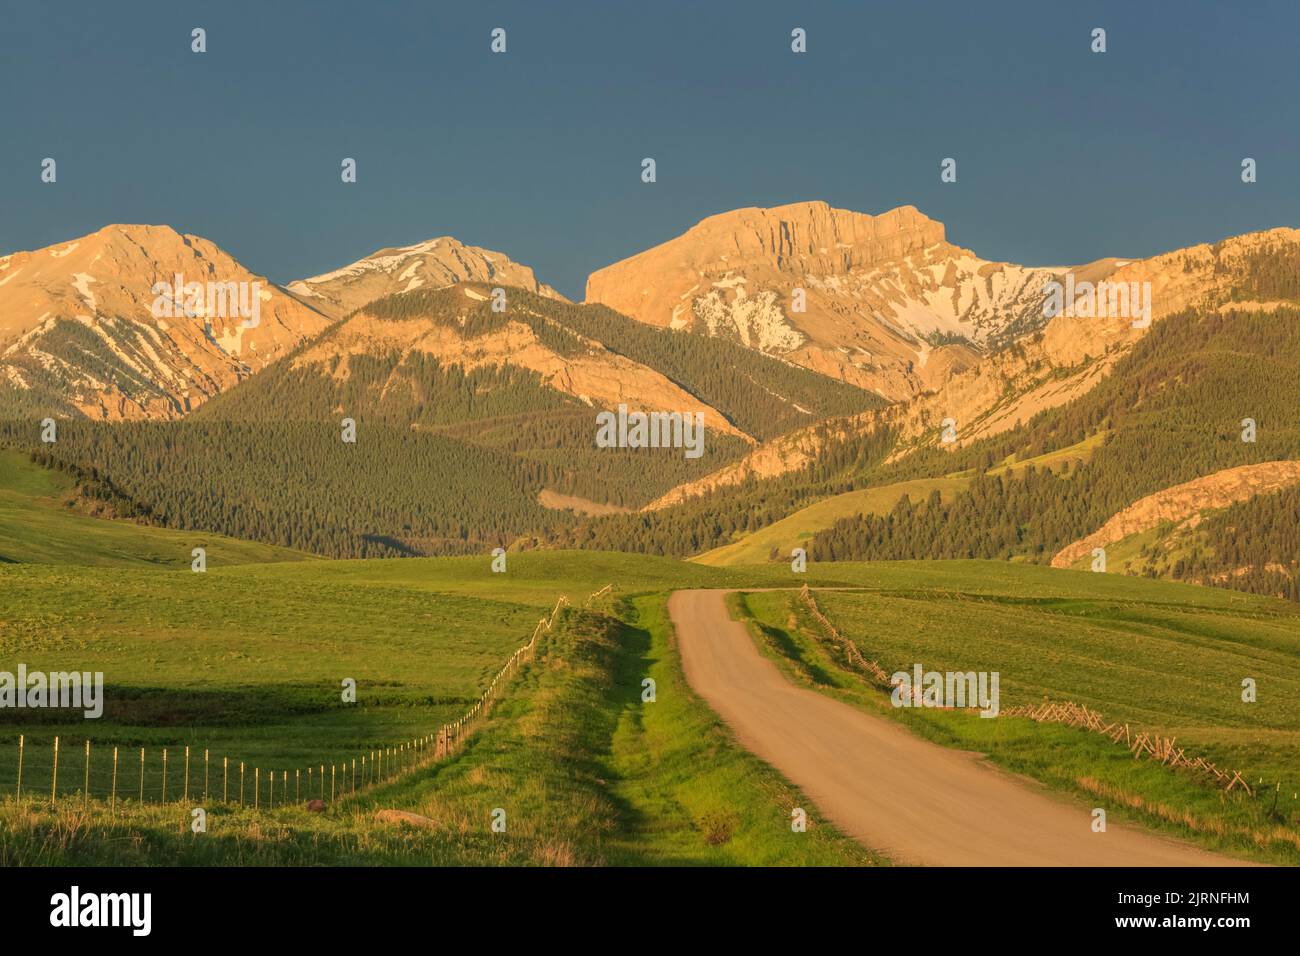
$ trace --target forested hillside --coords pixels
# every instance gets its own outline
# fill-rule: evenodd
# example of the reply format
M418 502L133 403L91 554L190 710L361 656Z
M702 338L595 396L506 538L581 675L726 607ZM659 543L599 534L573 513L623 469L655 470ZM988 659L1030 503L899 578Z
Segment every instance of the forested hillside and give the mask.
M876 395L766 355L732 341L695 332L656 328L629 318L605 306L562 303L539 299L563 326L602 343L609 350L660 371L678 385L721 411L746 434L765 440L820 419L883 407L886 402Z
M1020 428L950 452L927 447L887 463L896 435L884 427L845 439L827 430L817 459L798 472L729 488L661 510L589 517L544 508L537 499L544 490L632 510L744 453L742 438L710 432L704 458L688 459L677 450L596 449L593 407L549 386L537 372L507 364L463 368L414 349L347 355L347 369L298 361L340 330L339 325L177 424L61 422L57 444L41 445L33 419L0 425L0 441L81 473L87 492L113 499L115 512L178 528L210 530L337 557L481 552L496 546L564 546L684 556L726 544L822 497L909 479L965 474L971 484L947 500L901 501L890 513L842 519L808 544L813 559L1016 558L1044 562L1134 501L1164 488L1233 466L1300 457L1300 310L1186 311L1158 323L1092 391L1066 406L1043 412ZM457 301L442 290L389 297L366 308L378 321L455 323L458 335L473 337L521 320L556 354L575 355L599 346L670 373L674 384L720 410L749 433L770 434L816 407L818 416L873 405L872 397L719 339L642 326L606 309L571 305L513 290L509 315ZM1201 535L1167 562L1152 550L1144 571L1270 593L1295 593L1295 494L1281 493L1238 505L1208 520ZM1090 439L1097 443L1089 459L1007 469L999 467L1069 448ZM1255 270L1263 296L1285 282L1262 265ZM357 421L357 444L340 440L342 417ZM1242 441L1245 419L1254 421L1254 441Z
M491 287L468 284L450 289L417 290L380 299L358 310L375 319L394 322L422 320L450 329L469 341L521 321L545 347L566 358L581 355L593 343L660 374L718 412L743 432L762 440L826 417L883 407L880 397L718 338L645 326L602 306L574 305L513 288L506 290L507 311L493 313L490 304ZM344 333L340 322L275 366L205 405L195 416L227 420L325 420L345 409L380 417L392 424L443 425L557 408L587 407L579 399L547 387L539 375L505 363L469 370L417 350L348 356L347 375L338 375L338 360L323 368L302 364L303 353L319 349ZM483 297L467 301L465 287Z
M964 557L1023 557L1045 561L1064 545L1091 532L1121 508L1160 489L1233 466L1300 457L1300 404L1296 398L1300 373L1300 311L1285 308L1274 312L1209 314L1187 311L1158 324L1100 385L1075 403L1041 414L1020 430L973 444L942 459L935 453L880 470L880 481L944 470L985 469L1009 456L1025 457L1064 448L1101 431L1108 436L1085 465L1051 471L1030 469L1001 476L977 475L969 490L948 504L901 502L891 515L848 518L815 537L811 554L821 560ZM1246 418L1255 421L1255 441L1242 441Z
M1254 593L1277 595L1300 602L1300 488L1293 487L1240 502L1208 517L1190 535L1192 543L1172 562L1160 562L1160 551L1153 549L1147 563L1152 575L1166 571L1173 578L1223 586Z
M542 490L632 509L741 455L748 446L737 436L709 430L701 458L687 458L680 449L601 449L594 444L596 410L576 397L547 386L537 372L506 363L465 369L415 349L348 354L322 365L302 362L303 354L340 333L337 324L271 367L210 401L181 423L60 421L57 443L39 443L37 407L14 408L0 435L7 444L88 476L86 487L114 499L116 513L175 528L211 530L336 557L462 553L561 536L577 519L571 513L546 510L537 501ZM469 304L460 289L413 292L372 303L366 314L383 322L429 321L471 340L522 320L546 347L563 356L584 353L609 322L610 340L636 361L666 362L681 387L705 393L750 428L766 434L817 409L859 408L879 403L868 394L724 342L640 327L606 309L585 310L512 289L510 313L493 313L486 301ZM342 419L356 422L357 443L342 442ZM779 397L760 380L776 382L794 398Z
M541 508L535 496L545 482L545 467L442 436L383 426L361 427L356 444L342 443L339 430L331 425L216 423L97 423L61 422L57 443L26 446L37 449L38 460L78 464L96 479L108 475L117 494L133 500L139 517L171 528L204 530L296 548L331 557L351 557L470 553L510 544L519 534L563 523L568 517ZM15 445L15 427L6 424L0 434Z
M679 557L693 555L729 542L737 536L765 527L811 501L869 485L869 476L893 447L895 435L884 428L845 438L827 437L817 458L801 470L770 479L749 481L651 512L588 519L571 528L558 531L556 541L560 546L629 551Z

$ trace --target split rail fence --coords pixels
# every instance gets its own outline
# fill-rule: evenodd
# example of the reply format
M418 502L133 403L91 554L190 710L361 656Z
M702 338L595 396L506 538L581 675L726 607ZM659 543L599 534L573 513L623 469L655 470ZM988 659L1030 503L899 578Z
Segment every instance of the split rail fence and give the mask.
M1148 758L1170 767L1181 767L1206 775L1227 792L1239 788L1254 797L1254 791L1239 771L1223 769L1203 757L1189 754L1182 748L1176 746L1176 739L1148 732L1134 732L1128 723L1108 722L1096 711L1073 702L1057 703L1048 701L1038 705L1022 705L1000 710L999 717L1023 717L1041 723L1049 722L1091 731L1107 737L1115 744L1122 740L1136 759ZM875 661L866 659L853 641L845 638L821 611L808 585L804 584L800 591L800 597L810 614L842 649L851 665L866 674L872 682L886 689L893 688L891 676Z

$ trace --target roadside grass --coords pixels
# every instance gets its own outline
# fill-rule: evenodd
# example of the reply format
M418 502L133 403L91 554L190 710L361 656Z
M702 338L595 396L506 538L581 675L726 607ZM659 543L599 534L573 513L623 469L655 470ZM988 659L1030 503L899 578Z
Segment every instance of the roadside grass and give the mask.
M775 770L736 744L732 733L687 684L676 648L676 637L667 613L667 594L638 595L622 607L624 647L619 682L626 696L611 749L616 792L634 816L616 838L628 861L754 865L860 865L886 862L841 834ZM807 814L807 832L797 834L791 827L793 809L802 808ZM654 680L655 703L641 703L644 679Z
M1224 768L1241 769L1258 794L1229 793L1188 772L1133 758L1123 746L1088 731L1016 718L983 719L973 713L892 707L889 694L870 685L851 668L791 591L733 595L731 607L738 619L747 620L759 646L795 682L903 724L920 736L946 746L985 753L998 765L1105 809L1113 820L1130 820L1235 856L1290 865L1300 864L1300 804L1296 801L1300 714L1295 695L1300 689L1300 613L1282 602L1255 601L1250 613L1238 614L1191 605L1109 603L1093 600L1021 600L877 592L817 591L816 600L841 633L890 673L921 663L928 670L999 671L1002 708L1049 700L1073 700L1142 729L1178 737L1178 744ZM1253 674L1262 688L1258 704L1241 704L1239 679ZM1161 597L1168 585L1142 581Z

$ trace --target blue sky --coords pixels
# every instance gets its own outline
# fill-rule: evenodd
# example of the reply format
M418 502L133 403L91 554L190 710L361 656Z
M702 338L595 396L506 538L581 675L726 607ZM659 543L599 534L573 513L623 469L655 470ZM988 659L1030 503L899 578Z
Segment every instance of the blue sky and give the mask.
M0 17L0 253L45 246L117 222L165 223L215 241L250 267L280 282L331 270L378 249L446 234L508 254L569 295L581 297L588 272L680 233L703 217L727 209L814 199L873 214L907 202L946 224L949 239L986 257L1040 265L1082 262L1106 255L1138 256L1260 228L1300 225L1300 3L1286 2L990 3L652 2L268 2L3 2ZM791 54L789 34L796 25L808 30L808 53ZM657 161L658 183L642 184L639 163L648 155ZM358 159L359 182L340 183L342 157ZM508 53L489 52L490 30L507 29ZM58 160L58 184L40 183L40 161ZM958 182L941 184L938 163L957 158ZM1108 53L1089 52L1092 28L1107 29ZM194 26L208 30L208 53L189 51ZM1241 184L1240 162L1257 159L1259 182Z

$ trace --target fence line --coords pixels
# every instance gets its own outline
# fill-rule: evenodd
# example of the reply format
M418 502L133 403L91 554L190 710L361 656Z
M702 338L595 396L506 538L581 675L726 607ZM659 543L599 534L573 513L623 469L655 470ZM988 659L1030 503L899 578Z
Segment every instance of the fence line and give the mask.
M1224 771L1203 757L1188 755L1184 748L1176 747L1176 739L1147 732L1135 734L1127 723L1107 722L1100 713L1082 705L1071 702L1058 703L1047 701L1039 705L1023 705L1005 709L1000 713L1001 717L1024 717L1037 722L1054 723L1088 730L1109 738L1115 744L1123 738L1126 748L1131 751L1135 759L1148 758L1170 767L1184 767L1210 776L1228 792L1240 786L1249 795L1254 796L1254 792L1239 771Z
M329 766L329 802L342 802L460 752L503 693L508 680L519 672L524 663L533 659L541 636L551 631L570 602L566 595L560 595L551 611L538 621L528 642L516 649L493 677L484 691L462 714L432 732L394 745L372 749L361 755L349 755ZM88 806L97 779L107 796L111 814L119 809L119 780L119 746L112 746L111 771L100 771L96 778L92 740L85 740L83 766L68 768L65 754L65 771L82 770L81 800ZM253 791L251 805L246 794L246 761L239 761L238 800L232 800L229 756L221 757L221 803L263 808L262 766L252 767ZM326 765L322 763L308 768L305 789L302 768L295 769L293 803L312 803L326 800ZM168 803L168 747L161 748L161 778L155 802L146 791L146 748L141 746L137 803ZM25 774L32 776L31 745L21 733L18 738L15 801L23 800ZM58 735L53 740L49 800L52 805L59 804L59 759L63 743ZM173 790L172 803L190 800L191 747L184 747L183 776L179 796ZM215 795L210 791L210 750L203 750L203 801ZM267 768L266 808L275 807L275 768ZM288 771L280 769L280 804L289 804ZM612 591L612 583L589 595L583 606L588 608L596 600ZM105 772L109 774L107 787L103 786Z
M809 612L840 646L851 665L869 675L874 682L887 689L893 689L893 678L874 660L867 660L861 653L854 642L843 637L826 616L822 613L813 596L810 587L805 582L800 591L800 596Z
M1228 792L1240 787L1250 796L1256 795L1239 771L1225 771L1203 757L1188 755L1184 748L1176 748L1176 739L1147 732L1135 734L1127 723L1106 722L1099 712L1073 702L1055 703L1049 701L1038 705L1023 705L1002 709L999 718L1023 717L1042 723L1050 722L1092 731L1107 737L1115 744L1122 738L1135 759L1150 758L1170 767L1184 767L1211 777ZM844 638L817 605L809 587L805 582L800 591L800 596L809 612L843 649L850 663L858 669L864 671L878 684L887 689L893 689L892 678L874 661L866 660L852 641Z

